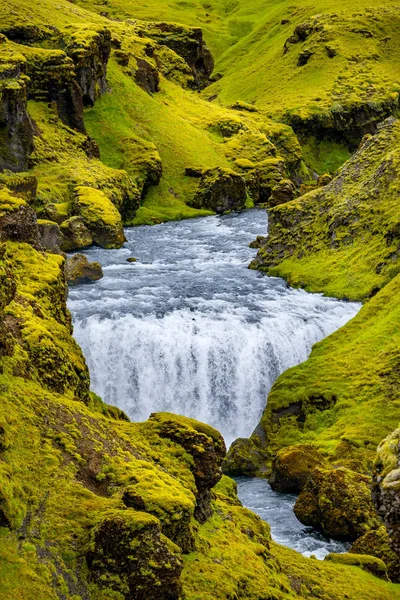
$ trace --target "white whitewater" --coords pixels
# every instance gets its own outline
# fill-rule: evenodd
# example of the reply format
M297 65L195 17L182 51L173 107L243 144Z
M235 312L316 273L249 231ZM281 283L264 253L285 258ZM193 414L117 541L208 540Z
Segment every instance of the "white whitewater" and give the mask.
M118 405L134 420L145 420L153 411L172 411L207 422L220 430L228 445L236 438L250 435L261 415L268 392L281 372L307 359L313 344L344 325L359 309L359 303L347 303L289 288L283 280L268 277L246 268L256 251L248 248L249 242L267 230L267 217L264 211L252 210L241 214L191 220L126 230L127 242L122 249L109 251L93 248L86 252L90 260L99 260L104 269L104 278L95 284L71 287L68 304L73 315L75 336L84 351L91 374L93 390L108 403ZM129 264L126 259L133 256L139 260Z

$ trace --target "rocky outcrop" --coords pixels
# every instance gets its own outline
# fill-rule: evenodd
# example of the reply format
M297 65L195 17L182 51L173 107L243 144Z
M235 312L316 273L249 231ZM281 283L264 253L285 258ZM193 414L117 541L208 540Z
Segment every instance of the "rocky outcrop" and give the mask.
M218 168L203 171L198 189L193 200L189 203L196 208L203 208L212 210L218 214L230 211L237 211L243 209L245 206L247 196L246 191L246 185L244 180L238 173L226 168Z
M61 223L60 230L62 238L60 247L65 252L90 246L93 242L93 238L91 234L80 216L74 216L65 220Z
M103 277L103 272L100 263L96 262L89 262L86 256L81 254L76 254L67 259L64 267L66 279L69 284L87 283L99 280Z
M314 471L297 499L294 509L296 516L303 524L321 529L326 535L339 539L349 540L353 541L368 531L380 527L381 522L372 503L370 478L345 468L339 468L331 470L324 469L317 467Z
M299 493L305 486L312 475L315 468L326 466L326 462L319 452L313 446L305 445L299 445L288 447L279 451L272 461L272 472L269 478L269 482L272 488L276 491L286 493Z
M26 72L26 61L22 55L15 52L5 36L0 34L0 172L5 170L18 171L25 171L28 167L28 160L33 148L33 126L27 111Z
M388 575L391 581L398 583L400 583L400 555L393 550L390 545L390 540L388 532L384 526L368 532L356 540L352 545L349 552L361 555L367 555L376 557L384 562L387 568Z
M22 199L12 194L10 190L6 188L0 188L0 242L11 241L18 241L28 243L40 250L41 246L36 214L32 208Z
M374 474L373 497L376 508L385 523L389 536L392 549L400 557L400 429L397 429L384 440L381 443L378 448Z
M107 64L111 50L111 32L106 27L92 24L84 25L70 25L64 28L60 34L60 43L64 50L74 63L77 81L82 91L83 97L83 104L86 106L92 106L97 98L107 90L107 82L106 78L107 70Z
M211 490L222 477L221 465L226 452L224 441L221 435L211 427L198 422L166 413L157 413L150 416L155 425L159 435L163 438L167 438L182 446L193 458L193 465L192 470L197 488L196 501L194 516L200 523L204 523L211 515Z
M149 514L130 509L109 511L101 516L91 535L91 548L87 556L91 578L102 587L122 593L124 600L179 600L181 593L180 575L183 567L181 560L179 549L162 534L159 521Z
M256 445L251 439L239 438L232 443L222 464L222 469L225 474L232 476L237 476L242 475L251 477L258 476L265 476L267 470L265 466L266 459L266 455L263 451L260 446Z
M139 33L157 41L159 45L164 45L171 49L179 56L183 58L192 71L195 87L204 87L208 82L214 67L214 63L213 58L203 39L202 31L200 28L188 27L172 23L162 23L150 23L146 24L142 23L139 28Z
M86 134L86 130L83 120L83 111L82 92L76 80L73 61L62 50L49 50L22 46L20 50L27 60L27 75L29 76L28 97L39 101L52 102L56 105L59 118L67 125L80 132Z

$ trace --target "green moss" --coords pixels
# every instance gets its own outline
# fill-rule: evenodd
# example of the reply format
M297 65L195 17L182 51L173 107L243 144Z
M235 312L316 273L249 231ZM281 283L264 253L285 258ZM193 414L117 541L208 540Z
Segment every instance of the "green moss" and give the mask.
M86 186L77 186L75 189L75 211L81 216L84 223L92 235L95 242L106 248L118 248L124 243L125 239L121 217L117 209L103 192Z

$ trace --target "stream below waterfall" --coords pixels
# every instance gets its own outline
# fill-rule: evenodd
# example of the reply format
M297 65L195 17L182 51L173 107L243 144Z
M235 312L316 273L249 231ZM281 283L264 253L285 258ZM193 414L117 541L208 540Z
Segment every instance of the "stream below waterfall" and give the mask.
M127 229L125 246L119 250L89 249L84 251L90 261L98 260L103 267L104 278L95 284L71 286L68 301L74 324L74 335L84 352L91 373L92 389L108 403L119 406L135 421L146 420L152 411L169 411L192 417L209 424L221 431L228 446L236 437L248 437L259 421L269 390L280 373L307 359L313 344L342 326L358 312L360 305L291 289L282 279L269 277L246 268L256 251L247 246L258 235L266 235L267 216L264 210L249 210L241 213L209 217ZM263 483L256 489L249 484L246 496L242 482L239 486L241 501L256 512L260 499ZM299 526L295 524L282 542L307 552L307 548L293 539L299 539ZM290 503L282 499L281 508L292 515ZM260 515L272 524L274 512ZM138 262L126 262L129 257L136 257Z

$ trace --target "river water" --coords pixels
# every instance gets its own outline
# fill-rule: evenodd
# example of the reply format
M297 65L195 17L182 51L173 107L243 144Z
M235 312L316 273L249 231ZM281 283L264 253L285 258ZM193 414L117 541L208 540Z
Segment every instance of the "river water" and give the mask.
M257 236L267 233L267 214L260 209L241 213L126 229L127 242L119 251L91 248L85 252L90 260L98 260L103 266L104 278L94 284L71 287L68 302L73 317L75 337L83 350L91 373L92 387L107 403L117 405L136 421L146 420L153 411L169 411L186 415L210 424L220 430L228 446L235 438L249 436L260 418L268 392L281 372L307 359L313 344L342 326L357 313L360 304L344 302L289 288L283 280L266 276L246 268L256 251L247 246ZM129 257L137 257L137 263L126 262Z

